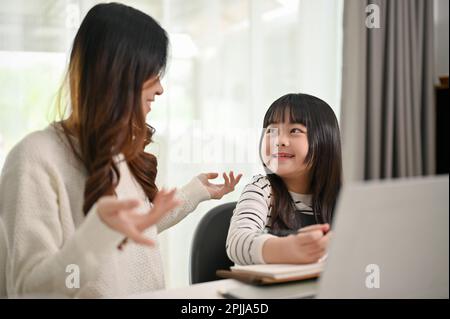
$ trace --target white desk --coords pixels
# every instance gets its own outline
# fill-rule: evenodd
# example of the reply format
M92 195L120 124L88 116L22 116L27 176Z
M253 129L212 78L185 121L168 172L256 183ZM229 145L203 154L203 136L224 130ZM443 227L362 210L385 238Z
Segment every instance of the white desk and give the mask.
M233 279L224 279L220 280L197 284L186 287L160 290L152 292L134 295L128 297L128 298L141 299L224 299L218 292L220 290L225 290L239 287L247 285Z
M298 298L310 298L315 295L318 289L318 284L316 280L307 280L299 282L286 283L281 285L256 286L240 282L233 279L224 279L215 281L197 284L182 288L162 290L129 296L129 298L142 299L224 299L219 291L225 292L234 289L234 298L238 293L239 298L249 299Z

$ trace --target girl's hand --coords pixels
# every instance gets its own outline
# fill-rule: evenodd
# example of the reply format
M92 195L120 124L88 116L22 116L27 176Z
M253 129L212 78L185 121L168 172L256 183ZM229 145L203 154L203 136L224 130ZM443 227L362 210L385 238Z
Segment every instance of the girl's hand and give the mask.
M227 173L223 173L223 177L226 183L222 184L213 184L209 182L210 179L214 179L218 177L218 173L204 173L199 175L198 177L202 183L207 189L212 199L221 199L224 195L229 193L233 191L235 187L239 182L243 174L239 174L235 179L233 171L231 171L228 178Z
M301 233L305 233L310 231L319 230L323 232L324 235L330 231L330 226L327 222L327 224L316 224L301 228L298 232Z
M287 242L292 248L293 257L297 260L298 263L311 263L318 262L325 255L332 233L328 224L320 224L318 225L314 225L300 229L297 234L286 237Z
M332 233L328 224L324 224L320 225L314 225L300 229L298 233L284 237L274 237L267 240L263 246L263 257L266 263L277 263L300 264L314 263L317 262L325 256L326 252Z
M175 198L175 189L170 191L162 190L158 192L153 201L153 207L146 214L138 213L137 208L141 205L141 201L137 199L128 199L120 200L113 196L107 196L101 197L97 203L97 212L101 220L112 229L116 230L137 243L145 245L152 246L154 242L143 235L143 232L149 227L157 223L162 216L180 204Z

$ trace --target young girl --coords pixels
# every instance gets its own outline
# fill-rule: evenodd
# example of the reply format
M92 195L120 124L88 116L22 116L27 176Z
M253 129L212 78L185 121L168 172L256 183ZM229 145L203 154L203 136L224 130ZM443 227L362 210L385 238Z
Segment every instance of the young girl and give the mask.
M217 185L208 182L218 174L200 174L178 192L159 190L155 183L157 168L156 157L144 151L144 147L151 142L154 129L146 124L146 116L150 111L155 98L163 93L160 76L166 66L168 39L165 30L149 16L128 6L113 3L96 5L87 13L76 35L70 57L68 77L70 113L68 117L26 137L13 148L5 162L0 181L0 223L6 234L0 233L0 239L6 247L6 265L0 260L0 270L5 266L8 296L26 295L31 296L50 295L73 297L118 297L164 288L162 260L157 242L158 233L176 224L194 210L200 202L212 198L218 199L233 190L240 178L224 174L225 184ZM124 246L124 238L130 238L129 242Z
M264 130L261 140L261 158L267 174L254 176L250 184L245 187L233 215L227 239L226 247L229 258L237 264L282 263L314 263L324 256L331 233L329 224L332 220L335 203L341 184L341 158L340 135L337 120L330 106L318 98L305 94L287 94L274 102L265 114L263 126Z

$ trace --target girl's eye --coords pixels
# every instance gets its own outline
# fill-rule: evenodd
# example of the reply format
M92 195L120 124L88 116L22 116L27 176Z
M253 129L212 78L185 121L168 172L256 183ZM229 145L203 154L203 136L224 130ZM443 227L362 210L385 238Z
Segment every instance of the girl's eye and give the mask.
M277 130L278 129L272 128L268 128L266 132L268 134L276 134Z
M291 131L291 133L304 133L301 129L297 128L293 128Z

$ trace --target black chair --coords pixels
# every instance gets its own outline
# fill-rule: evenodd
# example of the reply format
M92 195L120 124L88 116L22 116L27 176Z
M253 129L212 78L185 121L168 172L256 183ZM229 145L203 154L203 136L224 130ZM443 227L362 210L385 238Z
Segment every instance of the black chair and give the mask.
M200 221L194 233L191 249L189 269L190 277L190 283L192 284L223 279L216 276L215 272L219 269L227 269L234 264L228 257L226 253L226 240L231 218L234 210L236 206L236 202L231 202L216 207L207 212Z

